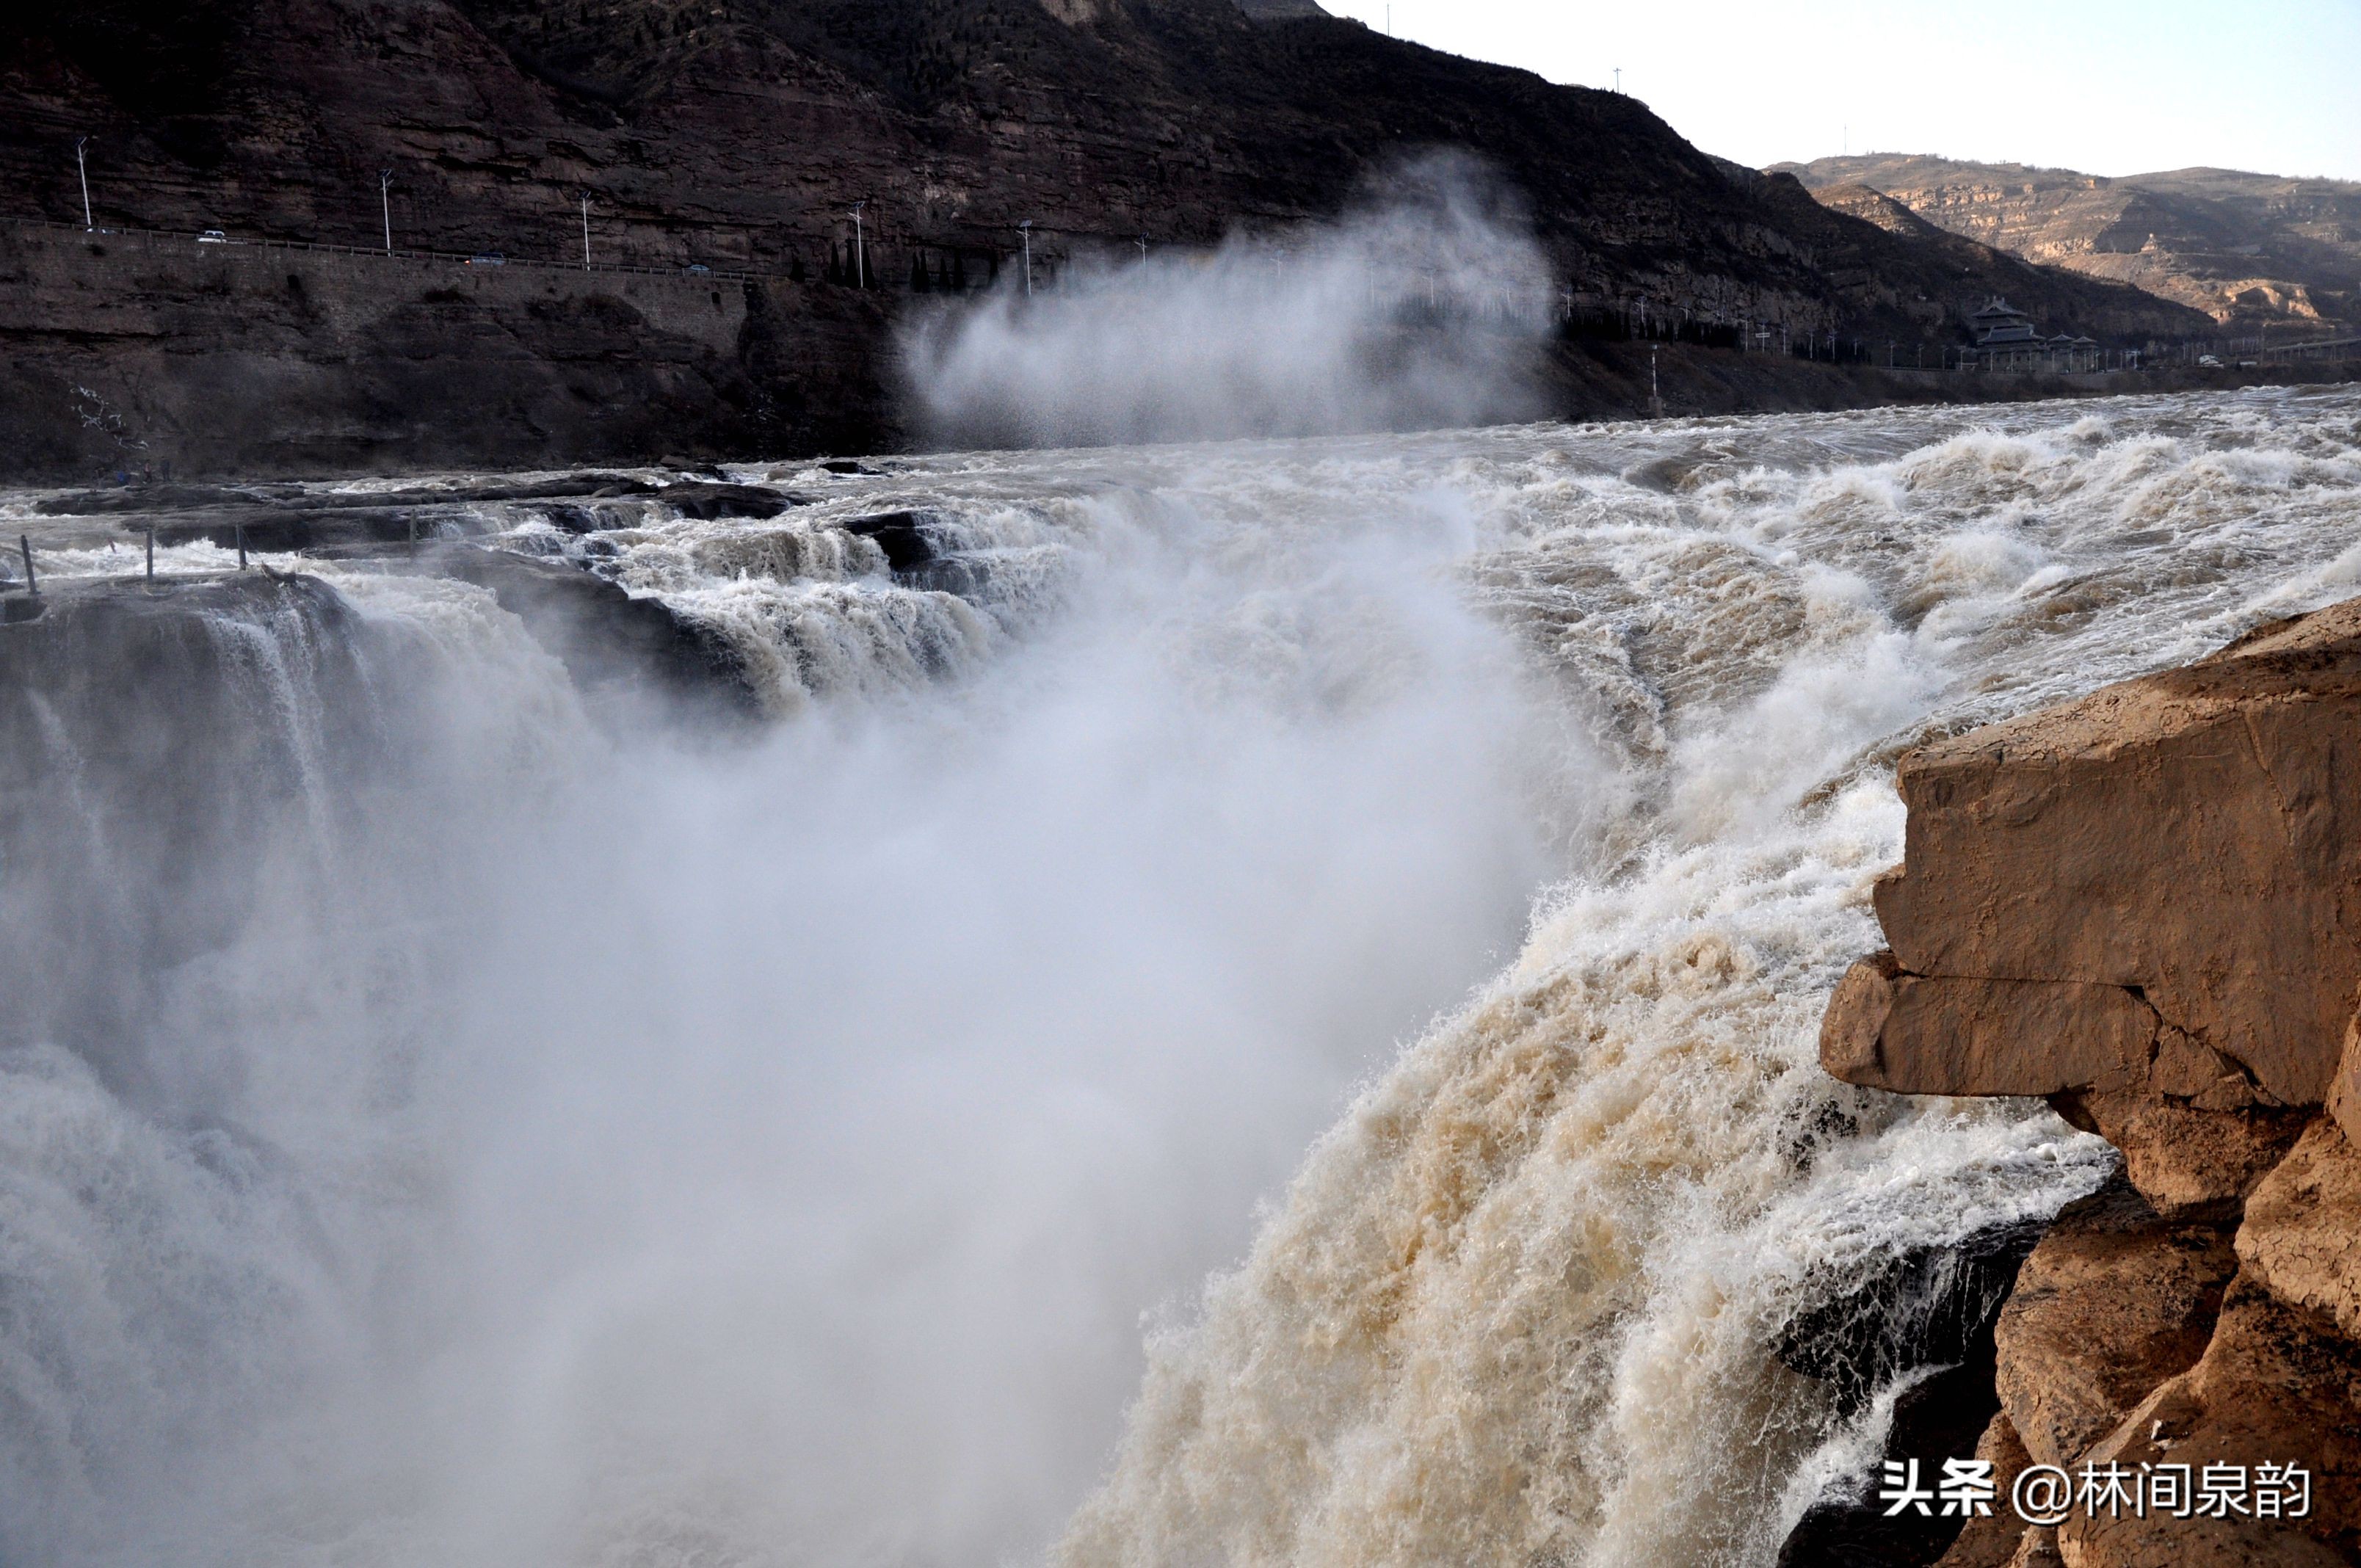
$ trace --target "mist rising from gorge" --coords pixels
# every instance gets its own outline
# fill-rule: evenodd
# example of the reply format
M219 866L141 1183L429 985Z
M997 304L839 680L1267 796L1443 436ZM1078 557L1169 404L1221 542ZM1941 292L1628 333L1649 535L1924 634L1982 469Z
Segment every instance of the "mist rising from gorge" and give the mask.
M1086 257L1029 293L1019 268L986 297L917 316L902 335L908 404L929 441L953 445L1049 446L1431 428L1534 417L1543 408L1532 378L1551 321L1549 272L1517 197L1483 167L1461 156L1433 155L1373 183L1359 203L1333 225L1272 235L1236 235L1211 251Z

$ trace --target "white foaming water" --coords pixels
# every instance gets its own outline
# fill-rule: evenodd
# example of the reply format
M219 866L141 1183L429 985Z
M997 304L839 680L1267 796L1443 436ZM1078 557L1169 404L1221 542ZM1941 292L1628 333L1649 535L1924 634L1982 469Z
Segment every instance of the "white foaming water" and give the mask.
M1883 1102L1821 1077L1812 1042L1828 984L1874 938L1867 883L1899 852L1891 761L1908 743L2205 651L2256 621L2350 594L2361 574L2361 395L2337 390L907 461L879 476L797 475L818 499L778 519L699 523L650 508L581 539L517 519L514 547L576 554L726 637L783 721L749 744L695 748L595 729L555 663L476 590L339 568L388 746L304 781L235 940L156 975L141 1030L153 1081L113 1084L75 1041L10 1039L0 1074L0 1559L65 1563L1754 1563L1877 1429L1773 1354L1783 1327L1886 1260L2051 1210L2101 1179L2106 1153L2034 1105ZM917 509L950 576L896 580L846 521ZM254 665L258 704L319 702L301 661ZM194 545L159 554L160 571L218 567Z

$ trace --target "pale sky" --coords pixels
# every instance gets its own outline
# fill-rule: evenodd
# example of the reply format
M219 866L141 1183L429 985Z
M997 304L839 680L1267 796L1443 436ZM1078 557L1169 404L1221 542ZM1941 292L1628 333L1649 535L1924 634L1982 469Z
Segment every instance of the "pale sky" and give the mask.
M1393 33L1456 54L1519 65L1554 81L1607 88L1620 66L1622 86L1702 149L1753 165L1868 150L1916 152L2125 174L2201 164L2361 181L2361 0L1965 0L1949 4L1923 0L1659 0L1580 5L1538 0L1390 0ZM1331 12L1384 27L1388 0L1322 0Z

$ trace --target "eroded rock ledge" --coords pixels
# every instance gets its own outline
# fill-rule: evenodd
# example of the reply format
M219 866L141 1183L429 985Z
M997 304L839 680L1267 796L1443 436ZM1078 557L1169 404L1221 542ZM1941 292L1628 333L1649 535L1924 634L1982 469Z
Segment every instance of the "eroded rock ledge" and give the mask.
M2313 1510L2302 1520L2070 1519L2052 1533L2002 1518L1967 1530L1942 1561L1950 1568L2060 1561L2074 1568L2361 1563L2361 599L2262 627L2204 660L1926 748L1903 759L1898 784L1909 809L1904 863L1878 880L1873 901L1889 947L1856 963L1830 999L1820 1042L1826 1069L1852 1084L1921 1095L2037 1095L2123 1149L2126 1180L2068 1210L2027 1258L1996 1331L1999 1414L1982 1446L2010 1469L2027 1464L2301 1463L2313 1473Z

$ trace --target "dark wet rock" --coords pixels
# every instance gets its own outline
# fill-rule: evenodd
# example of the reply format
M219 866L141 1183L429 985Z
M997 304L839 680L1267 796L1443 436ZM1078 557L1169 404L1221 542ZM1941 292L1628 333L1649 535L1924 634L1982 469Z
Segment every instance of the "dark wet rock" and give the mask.
M824 459L816 466L827 472L838 475L876 477L884 471L853 459Z
M43 516L116 518L136 543L150 531L160 546L208 542L224 550L298 553L479 534L493 527L481 509L497 505L528 508L569 532L582 533L614 524L582 501L656 496L660 487L602 471L524 482L502 481L388 490L335 491L289 485L207 486L151 485L49 497L36 507ZM794 499L772 492L697 482L661 492L693 517L770 515Z
M181 510L249 503L258 499L254 491L229 487L173 484L114 487L105 489L76 491L43 499L31 509L37 515L52 516L78 515L88 516Z
M1816 1504L1790 1533L1776 1561L1781 1568L1914 1568L1940 1560L1962 1532L1965 1519L1907 1510L1889 1518L1874 1495L1879 1470L1860 1480L1863 1491L1858 1498L1830 1499ZM1921 1486L1931 1488L1941 1476L1941 1459L1973 1454L1999 1409L1993 1392L1993 1350L1989 1331L1971 1349L1967 1359L1916 1383L1896 1399L1888 1440L1881 1458L1918 1461Z
M874 541L884 553L890 568L898 575L917 572L938 559L938 551L925 530L934 521L931 513L923 510L903 510L849 520L839 525L848 532Z
M706 521L734 518L768 519L804 502L804 498L764 487L697 481L674 484L654 492L659 499L677 510L684 518Z
M569 503L555 503L542 509L542 517L555 526L573 534L585 534L597 531L603 523L590 508Z
M1787 1367L1831 1385L1842 1407L1857 1410L1880 1391L1910 1376L1917 1378L1896 1398L1883 1458L1919 1461L1923 1485L1932 1485L1944 1459L1973 1453L2002 1406L1995 1384L1994 1326L2021 1266L2042 1234L2038 1223L2011 1223L1982 1231L1954 1246L1927 1248L1896 1256L1793 1321L1774 1349ZM1790 1533L1778 1560L1783 1568L1907 1568L1938 1561L1961 1531L1962 1519L1909 1512L1889 1519L1874 1496L1879 1469L1851 1480L1850 1493L1817 1502Z
M566 664L578 685L590 694L651 685L694 712L752 712L754 698L739 656L719 635L684 618L657 598L631 596L620 587L569 565L460 543L437 545L429 565L438 572L486 587Z
M989 583L989 569L980 561L945 554L897 574L897 579L906 586L926 591L947 593L972 599L982 594Z
M452 509L372 505L326 508L265 505L217 508L170 515L172 521L128 525L136 534L151 528L157 543L167 547L206 541L225 551L237 548L273 553L313 552L335 546L412 541L462 528L479 530L483 526Z
M321 553L325 558L373 563L390 571L453 577L490 590L502 609L522 619L530 633L563 663L579 688L597 705L653 692L664 696L666 716L723 717L752 712L753 697L741 662L725 640L653 597L633 597L617 584L562 561L452 541L430 541L412 548L368 546Z
M1921 1248L1897 1255L1837 1290L1789 1323L1775 1348L1780 1360L1791 1369L1834 1385L1841 1402L1852 1408L1911 1368L1958 1362L1989 1334L2022 1265L2044 1233L2041 1223L2009 1223L1978 1233L1955 1245Z

